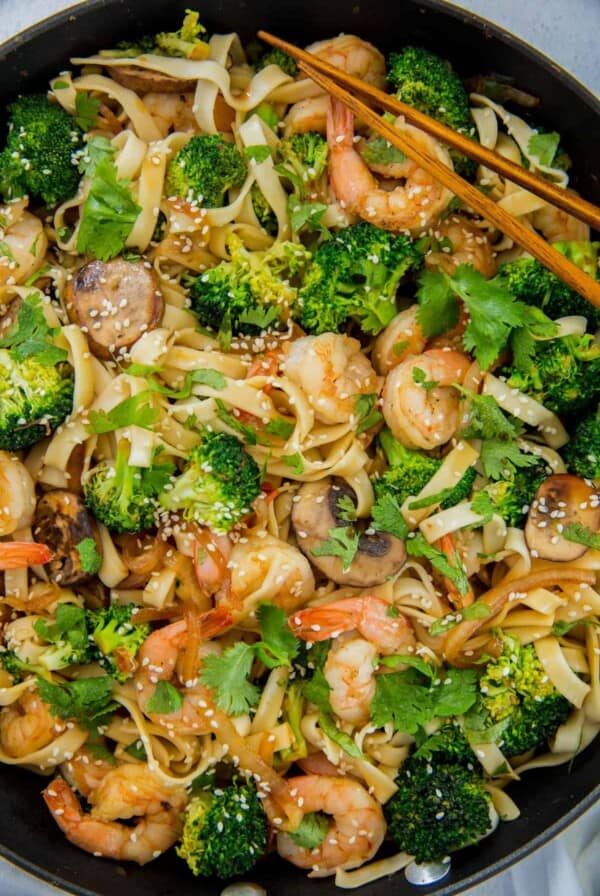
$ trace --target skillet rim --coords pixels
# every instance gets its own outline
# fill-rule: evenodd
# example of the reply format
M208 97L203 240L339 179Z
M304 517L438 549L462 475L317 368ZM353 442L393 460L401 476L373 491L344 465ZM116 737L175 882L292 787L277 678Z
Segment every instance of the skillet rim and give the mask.
M567 85L600 120L600 99L574 75L532 44L505 28L472 11L457 6L449 0L403 0L418 9L436 11L477 29L483 38L489 36L503 44L522 53L551 78ZM533 838L488 866L460 880L433 891L429 886L423 891L438 896L455 896L498 875L548 843L600 800L600 783L557 821ZM82 0L77 4L45 17L0 43L0 59L6 58L36 37L42 35L52 26L68 26L78 15L117 5L120 0ZM54 886L60 886L65 892L74 896L99 896L98 892L66 880L33 861L20 855L0 842L0 856L16 867L26 872L34 878Z

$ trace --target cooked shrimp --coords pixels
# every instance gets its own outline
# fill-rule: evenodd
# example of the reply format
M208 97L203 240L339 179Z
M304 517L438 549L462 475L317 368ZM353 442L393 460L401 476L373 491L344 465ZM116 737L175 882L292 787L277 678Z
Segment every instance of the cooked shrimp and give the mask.
M0 451L0 493L2 497L0 509L0 536L10 535L18 529L30 526L33 521L36 504L35 489L32 477L25 465L14 455L4 451Z
M334 38L321 41L310 45L306 50L327 62L360 79L381 89L385 89L386 79L385 57L371 44L353 35L340 35ZM324 93L299 101L291 106L286 116L284 136L311 130L324 134L326 129L328 98Z
M357 598L350 598L322 606L312 607L294 614L290 617L290 626L296 635L304 640L317 641L334 638L322 671L331 689L330 698L332 709L341 719L354 725L364 724L370 717L370 705L375 693L375 671L378 656L414 650L415 638L412 626L408 618L402 614L391 615L392 605L378 596L369 595ZM357 635L345 634L356 631Z
M224 582L228 577L227 565L231 554L231 543L227 535L218 535L204 528L197 531L194 547L194 568L197 581L207 596L215 593L222 587Z
M147 110L152 116L163 137L167 136L172 131L189 131L197 129L196 122L192 111L193 93L180 94L176 93L157 93L151 92L144 95L142 100Z
M372 354L372 361L378 373L385 375L409 355L420 355L424 350L427 343L417 319L418 305L414 304L398 314L378 336L375 342Z
M409 650L414 647L415 639L411 623L407 617L400 613L396 615L389 602L375 595L368 595L361 597L344 599L333 603L309 608L292 614L289 621L292 629L298 638L312 642L326 640L345 632L356 631L375 646L379 654L387 655Z
M285 363L285 374L303 391L314 410L316 419L323 423L332 424L346 422L350 419L354 411L357 395L379 393L380 381L362 350L358 340L342 335L326 333L321 335L301 338L288 345L288 354Z
M133 861L143 865L160 855L174 844L180 836L182 825L181 813L187 800L185 789L181 787L167 788L159 777L145 766L126 764L108 772L89 797L92 808L89 814L84 813L75 793L63 779L55 778L42 794L53 817L69 841L80 848L95 855L123 861ZM121 823L115 819L136 819L134 826Z
M461 264L471 265L489 279L493 277L496 271L495 255L487 233L476 227L474 223L463 214L453 214L433 228L433 234L437 241L449 241L448 251L439 250L431 252L425 256L425 267L432 269L441 268L450 274Z
M546 205L532 214L531 219L534 228L540 231L546 240L550 242L569 241L588 241L590 237L590 227L562 210L553 206Z
M143 644L138 654L138 670L134 678L138 702L143 712L150 714L156 723L170 729L176 729L181 734L200 734L210 730L209 720L206 716L205 688L194 688L194 682L186 682L186 691L180 708L174 712L166 714L148 713L148 703L154 694L159 681L163 680L170 681L174 676L181 652L187 644L187 624L185 620L180 620L152 632ZM219 608L201 615L199 619L199 637L208 639L225 630L232 622L230 611Z
M46 704L35 690L26 690L16 702L5 707L0 712L0 742L4 751L11 757L19 758L35 752L45 747L58 737L66 728L65 723L51 715Z
M381 807L359 782L341 777L318 775L306 775L289 779L292 793L302 800L302 808L305 813L323 812L332 817L328 832L320 845L313 850L298 846L287 833L277 834L277 849L280 856L301 868L311 868L313 877L324 877L334 874L337 869L351 869L359 866L373 857L379 848L385 835L386 827Z
M470 359L462 353L449 349L431 349L420 355L410 356L388 373L383 390L383 415L395 438L408 447L430 450L448 442L456 431L460 418L460 395L452 386L462 382L471 363ZM414 370L421 370L425 377L424 384L415 381Z
M15 542L0 542L0 571L12 569L25 568L37 565L42 565L52 560L54 555L50 549L45 545L34 542Z
M21 283L28 279L40 266L45 255L48 243L41 220L34 215L24 210L24 204L17 203L0 208L0 219L5 221L6 225L1 233L0 270L0 286L12 283Z
M84 745L75 753L71 759L61 764L60 770L70 786L79 792L85 799L89 799L92 792L97 789L106 775L115 769L115 762L105 758L96 758L89 748Z
M352 212L372 223L390 231L407 231L414 234L420 234L438 220L451 198L451 193L408 157L396 170L396 176L404 178L404 183L389 190L381 186L356 148L354 142L354 118L352 112L337 100L331 100L327 122L327 137L330 148L329 161L329 176L334 195ZM451 168L452 164L447 150L435 140L412 126L402 123L399 128L429 153Z
M216 598L220 606L230 607L235 622L253 613L261 601L268 601L290 613L307 602L314 593L315 585L314 576L309 562L299 549L275 537L268 535L264 537L251 536L233 546L230 562L232 600Z

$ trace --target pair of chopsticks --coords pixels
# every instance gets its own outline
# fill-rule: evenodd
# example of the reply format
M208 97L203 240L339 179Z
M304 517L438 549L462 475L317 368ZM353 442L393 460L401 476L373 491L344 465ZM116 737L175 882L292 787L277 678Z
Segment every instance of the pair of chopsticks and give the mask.
M420 166L459 198L519 245L595 306L600 308L600 284L552 247L549 243L440 161L422 149L412 140L375 112L358 97L363 97L378 108L404 117L407 121L445 144L539 196L548 202L600 230L600 209L569 190L552 183L462 135L406 104L315 56L267 32L260 31L258 37L297 60L300 69L329 94L339 100L359 118Z

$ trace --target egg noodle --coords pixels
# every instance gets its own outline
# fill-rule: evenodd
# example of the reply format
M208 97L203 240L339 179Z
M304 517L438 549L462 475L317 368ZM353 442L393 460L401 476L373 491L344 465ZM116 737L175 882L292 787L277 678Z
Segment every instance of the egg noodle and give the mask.
M48 100L73 117L77 187L54 203L5 187L0 267L0 425L13 392L6 359L41 337L72 375L72 406L60 417L14 418L0 454L3 668L0 672L0 761L50 777L44 799L66 838L94 855L146 863L181 840L192 871L225 875L248 872L267 847L229 872L189 860L191 805L252 781L281 856L316 876L334 875L339 887L356 888L418 860L440 860L520 814L505 788L530 769L564 764L590 745L600 728L598 495L590 456L588 473L568 459L576 419L524 379L509 382L506 365L524 333L527 354L559 341L588 340L586 360L598 352L591 315L571 313L507 320L504 344L486 357L485 319L504 316L500 306L477 308L477 289L523 252L408 161L382 149L311 81L273 64L261 67L235 34L216 35L172 56L136 47L77 59L49 85ZM325 255L362 226L421 254L393 288L391 313L375 325L363 314L378 286L369 286L335 330L308 324L307 286ZM474 779L488 822L450 835L442 854L429 854L412 831L406 785L424 763L445 763L448 785L427 800L435 845L457 798L449 764ZM566 187L567 167L541 145L539 131L497 101L479 92L469 97L474 139ZM213 207L198 193L174 194L171 162L205 134L238 151L244 172ZM589 244L588 228L495 173L479 167L474 181L500 205L552 242ZM249 271L244 294L264 312L272 282L262 279L278 250L280 301L267 325L239 323L234 285L219 329L198 304L208 272L243 261ZM384 89L387 64L377 49L348 34L313 46L318 55ZM133 481L141 522L128 528L104 513L92 493L102 464L116 482L122 449ZM300 132L329 148L328 162L292 179L280 147ZM235 438L228 488L254 475L252 502L238 513L211 484L197 504L189 495L216 477ZM511 721L551 699L562 708L553 723L515 749ZM537 464L537 480L507 514L500 493ZM448 165L458 165L444 147L396 120ZM124 609L107 648L101 620L119 605ZM403 468L415 454L430 470L419 483ZM224 437L211 460L193 463L215 435ZM130 652L116 643L138 625L143 634ZM388 264L383 249L367 258L374 271ZM445 296L427 308L429 278ZM460 743L443 759L434 739ZM327 301L336 303L335 262ZM97 246L114 225L111 248ZM37 331L18 337L38 314ZM396 845L375 858L385 838ZM540 689L526 690L536 669ZM457 500L445 499L468 480ZM316 319L329 320L326 302Z

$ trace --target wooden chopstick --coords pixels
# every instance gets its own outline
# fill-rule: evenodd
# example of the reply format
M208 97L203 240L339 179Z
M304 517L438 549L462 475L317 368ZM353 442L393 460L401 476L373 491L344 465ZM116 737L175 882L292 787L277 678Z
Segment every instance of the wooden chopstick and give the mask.
M600 208L582 198L571 190L559 186L472 140L410 106L313 55L267 32L261 31L257 35L267 43L282 50L302 63L306 63L361 96L367 98L379 108L397 115L403 115L406 120L440 141L533 193L548 202L600 230Z
M560 253L534 231L530 230L518 219L514 217L436 158L422 150L416 143L335 82L308 63L301 62L300 66L312 80L345 105L361 120L399 149L453 193L542 263L562 280L600 309L600 284Z

